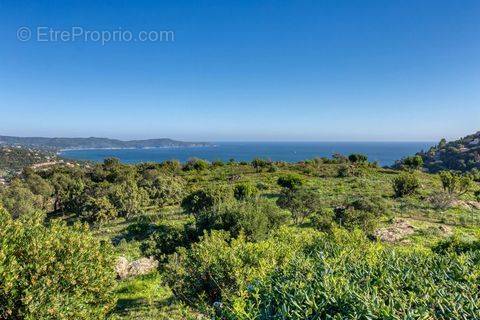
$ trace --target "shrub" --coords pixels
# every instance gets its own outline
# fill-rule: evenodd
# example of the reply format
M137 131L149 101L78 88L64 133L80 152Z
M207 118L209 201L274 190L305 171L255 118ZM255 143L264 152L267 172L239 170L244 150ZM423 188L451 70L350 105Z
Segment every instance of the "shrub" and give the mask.
M189 160L188 160L183 167L184 172L185 171L189 171L194 170L201 171L206 169L209 167L209 163L206 161L201 159L193 158Z
M417 155L415 156L411 156L404 159L403 160L402 162L403 166L411 170L416 170L422 167L423 165L423 159L421 156Z
M343 178L352 176L352 170L350 166L345 164L342 164L338 169L337 173L337 177Z
M476 261L480 256L478 252L461 255L439 255L420 252L384 248L355 233L351 234L340 232L339 234L317 240L317 246L311 254L305 255L301 253L263 278L257 278L248 285L241 296L221 308L222 318L229 319L381 319L478 319L480 314L480 305L478 301L478 284L480 280L480 267Z
M196 239L196 237L188 224L183 226L177 225L173 225L161 224L154 229L147 241L143 242L141 248L144 255L154 257L159 261L165 261L167 256L168 255L174 253L177 247L187 246Z
M154 179L150 185L148 185L146 189L148 193L154 204L161 208L166 206L179 204L184 194L184 185L180 179L163 175L157 175Z
M240 233L244 234L247 240L253 241L257 241L265 239L269 233L277 229L288 220L288 213L280 209L274 204L269 201L262 199L252 199L247 201L231 205L223 208L220 212L208 215L206 220L211 224L209 229L222 229L230 232L233 237L237 237ZM203 223L204 229L206 224L207 223Z
M111 246L107 243L99 243L90 233L87 226L78 224L68 228L64 223L54 221L48 228L42 224L40 219L13 220L4 212L0 212L0 281L0 318L5 319L103 319L108 311L116 305L111 292L115 285L114 263Z
M243 200L254 197L258 194L258 190L255 186L250 183L240 183L242 184L237 184L234 188L234 197L238 200Z
M264 241L252 243L248 242L241 236L232 240L225 231L213 231L209 234L205 233L197 243L192 244L191 249L179 248L176 253L170 257L166 266L165 279L167 283L171 288L176 297L188 304L197 307L205 303L210 305L216 302L227 302L234 298L239 292L244 290L249 282L263 277L276 268L281 266L291 259L296 253L307 249L318 235L310 230L304 230L296 231L282 228L272 237Z
M340 226L349 230L354 230L352 229L358 228L366 232L366 233L370 233L374 231L376 224L376 214L370 211L360 210L356 209L351 206L340 206L333 209L334 213L333 220Z
M323 209L319 210L314 214L310 216L310 220L313 227L318 230L321 231L326 232L330 232L332 229L334 225L334 215L335 217L334 211L330 208L325 208L327 209Z
M368 159L367 156L366 156L362 154L351 154L348 156L348 160L353 163L363 163L367 162Z
M480 202L480 190L476 190L474 193L474 195L477 201Z
M454 173L450 171L442 171L439 175L442 185L444 190L451 194L461 195L469 192L473 185L473 181L470 176L466 175L459 175Z
M270 167L271 163L271 161L263 159L257 158L255 158L251 163L252 167L258 172L262 171L262 169L269 167Z
M182 200L181 206L187 213L191 214L196 218L198 214L204 211L209 211L216 210L221 204L231 202L233 199L233 193L231 189L226 186L209 186L211 187L200 190L193 191Z
M290 174L278 178L277 183L277 184L283 188L290 190L294 190L302 186L303 184L303 180L300 176L292 174Z
M454 253L459 254L465 253L473 251L480 251L480 240L471 240L463 239L457 236L453 236L443 240L439 241L432 249L433 252L440 254Z
M414 194L420 188L420 184L419 180L415 174L409 173L403 173L395 178L394 179L392 184L395 196L396 197L402 197Z
M288 189L284 190L280 196L277 201L277 205L282 208L287 209L291 212L293 218L296 223L300 221L303 222L304 219L315 212L321 208L321 204L319 196L317 192L312 190L301 188L303 189Z
M84 205L84 207L82 215L85 220L92 222L103 222L117 218L117 211L113 205L107 197L103 197L97 198L89 197Z

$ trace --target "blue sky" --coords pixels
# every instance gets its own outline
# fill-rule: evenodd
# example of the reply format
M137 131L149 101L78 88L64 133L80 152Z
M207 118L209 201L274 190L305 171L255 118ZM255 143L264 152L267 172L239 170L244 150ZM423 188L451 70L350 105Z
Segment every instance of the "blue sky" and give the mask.
M452 139L480 130L480 1L340 1L64 1L0 1L0 134L28 136L105 136L125 139L167 137L189 140L256 140L365 141L414 140L433 141L445 137ZM17 30L24 25L35 32L37 26L67 31L76 26L88 30L127 30L135 34L143 30L172 30L176 36L173 42L110 42L104 45L94 41L40 42L32 40L24 42L17 40Z

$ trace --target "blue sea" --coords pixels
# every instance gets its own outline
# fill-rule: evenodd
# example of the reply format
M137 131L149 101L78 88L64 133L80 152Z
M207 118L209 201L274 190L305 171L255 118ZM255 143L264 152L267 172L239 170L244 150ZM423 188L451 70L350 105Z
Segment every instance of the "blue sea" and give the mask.
M237 161L250 161L257 157L277 161L296 162L317 157L330 157L335 153L346 155L353 153L361 153L368 156L369 161L376 161L383 166L392 165L395 161L407 156L412 155L421 150L426 150L435 144L434 142L218 142L212 146L196 147L174 147L143 149L99 149L77 150L65 150L60 153L62 157L78 160L88 160L98 162L102 162L105 158L114 157L125 163L158 162L175 159L184 162L194 157L211 161L216 160L228 161L233 158Z

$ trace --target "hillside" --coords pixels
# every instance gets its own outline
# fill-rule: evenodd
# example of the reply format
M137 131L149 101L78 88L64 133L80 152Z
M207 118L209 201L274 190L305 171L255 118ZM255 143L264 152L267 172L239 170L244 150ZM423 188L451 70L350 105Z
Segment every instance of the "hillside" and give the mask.
M208 143L202 142L188 142L178 141L166 138L141 140L134 140L124 141L115 139L91 137L87 138L57 138L35 137L26 137L0 136L0 145L20 146L41 148L54 150L61 149L88 149L117 148L144 148L167 147L184 147L209 145Z
M51 278L65 278L63 282L43 280L50 274L44 272L37 276L46 284L36 291L74 306L67 310L82 310L78 304L88 305L85 312L109 312L109 319L293 319L355 318L397 319L419 314L425 319L479 319L480 309L478 294L480 247L480 203L475 195L476 185L466 192L445 193L439 176L419 171L413 173L382 168L355 157L311 160L295 163L271 162L260 159L247 163L193 160L185 164L174 161L133 165L125 165L113 159L87 167L56 167L29 173L0 193L0 203L14 217L29 217L39 207L50 222L44 226L7 220L9 238L7 256L18 256L21 262L50 267ZM21 236L33 229L41 232L37 241ZM23 272L14 281L28 285ZM58 257L54 264L50 263L49 253ZM17 270L19 266L14 264L3 270ZM95 292L94 298L78 292ZM83 229L73 222L87 222ZM60 290L64 295L57 299Z
M430 172L438 172L444 170L456 170L466 172L475 169L480 169L480 131L476 133L454 141L448 142L444 139L441 140L437 146L431 148L425 152L423 151L418 153L423 159L425 168Z

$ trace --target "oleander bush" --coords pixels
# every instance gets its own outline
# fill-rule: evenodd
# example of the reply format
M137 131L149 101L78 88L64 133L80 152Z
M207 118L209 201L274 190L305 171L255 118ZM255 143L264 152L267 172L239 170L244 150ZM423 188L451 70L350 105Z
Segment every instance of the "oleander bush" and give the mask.
M63 223L54 221L48 226L43 226L43 216L31 216L27 218L14 219L0 208L0 319L102 319L116 305L112 294L115 284L114 262L111 245L107 243L101 243L91 235L86 225L76 224L70 228Z

